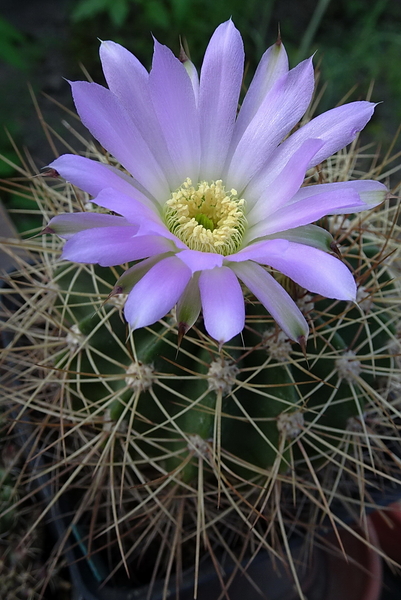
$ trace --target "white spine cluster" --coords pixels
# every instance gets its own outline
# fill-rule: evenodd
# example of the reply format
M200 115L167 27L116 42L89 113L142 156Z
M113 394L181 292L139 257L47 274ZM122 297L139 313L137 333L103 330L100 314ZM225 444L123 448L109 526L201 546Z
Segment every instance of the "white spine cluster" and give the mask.
M364 432L363 421L365 418L366 414L365 413L361 416L353 416L348 418L347 421L346 427L347 431L353 432L357 433Z
M208 458L210 453L209 450L209 445L207 441L197 434L187 436L189 440L188 447L189 451L194 451L196 455L204 459Z
M297 410L292 412L284 412L279 415L277 419L277 427L280 433L285 435L286 439L287 438L293 439L299 436L304 427L304 417L301 411Z
M349 382L355 381L358 377L362 369L360 361L356 359L356 354L351 350L345 352L342 356L335 361L336 368L340 378L348 381Z
M310 294L306 294L300 298L297 299L296 303L299 308L303 314L305 314L313 310L314 308L314 303L311 295Z
M126 373L127 375L125 379L127 386L137 392L142 392L147 390L151 388L156 379L154 374L154 370L153 365L145 364L138 362L133 363L127 368Z
M128 296L128 294L115 294L117 295L110 296L107 300L107 304L115 306L118 310L122 310L124 306Z
M239 372L238 368L234 363L225 361L220 358L211 363L208 371L207 378L209 386L209 390L215 391L219 391L224 395L230 393L234 384L236 383L236 377Z
M360 308L366 313L370 312L374 304L370 292L366 290L363 286L359 286L357 290L356 301Z
M125 433L127 430L127 423L121 420L117 423L114 419L111 418L111 412L108 407L105 411L103 418L103 431L107 433L111 433L115 430L121 433Z
M74 324L70 329L66 337L66 344L71 350L75 350L80 347L84 345L86 340L86 336L80 331L78 324Z
M266 331L263 335L262 346L266 349L268 353L271 357L279 362L283 362L289 359L290 354L292 350L292 347L285 333L281 331L277 334L275 330L271 329Z

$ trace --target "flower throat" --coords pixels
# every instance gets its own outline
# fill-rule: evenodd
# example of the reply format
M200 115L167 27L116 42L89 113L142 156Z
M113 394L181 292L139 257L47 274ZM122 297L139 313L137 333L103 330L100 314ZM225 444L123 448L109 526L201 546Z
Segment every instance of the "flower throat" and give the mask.
M188 177L179 189L172 194L171 198L166 202L165 217L166 223L170 231L186 244L192 250L217 253L226 256L235 252L240 248L247 221L244 214L245 200L237 198L237 191L233 189L227 192L221 180L210 182L200 182L197 187L193 186L191 181Z

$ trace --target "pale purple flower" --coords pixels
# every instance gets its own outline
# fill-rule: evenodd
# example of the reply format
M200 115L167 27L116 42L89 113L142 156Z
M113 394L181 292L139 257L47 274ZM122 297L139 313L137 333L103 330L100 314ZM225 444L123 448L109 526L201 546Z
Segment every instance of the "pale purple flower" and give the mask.
M289 136L311 102L314 85L313 61L309 58L290 70L284 46L278 42L265 52L237 115L244 64L243 39L230 20L216 29L207 48L200 75L188 59L178 60L169 49L156 41L150 74L128 50L110 41L101 43L100 55L108 89L94 83L78 82L71 83L76 108L85 126L122 166L124 171L80 156L64 155L49 165L67 180L92 195L96 204L120 216L90 212L54 216L46 230L66 239L62 256L66 260L110 266L136 261L117 282L115 291L129 293L125 306L125 317L133 329L153 324L176 306L177 321L184 330L192 326L202 310L206 331L222 345L244 328L245 312L241 282L259 299L290 339L303 341L308 335L308 324L293 300L268 270L276 269L307 290L334 299L355 301L357 288L348 267L331 253L331 235L311 223L327 215L353 213L373 207L384 201L387 189L376 181L352 181L302 187L306 171L350 143L370 119L375 105L364 101L350 103L321 114Z

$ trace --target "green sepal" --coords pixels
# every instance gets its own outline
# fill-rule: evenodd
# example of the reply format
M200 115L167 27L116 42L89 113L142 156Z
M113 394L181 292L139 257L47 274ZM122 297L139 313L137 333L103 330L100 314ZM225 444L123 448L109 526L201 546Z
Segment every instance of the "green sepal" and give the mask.
M124 293L125 294L129 293L133 288L153 266L164 258L173 255L173 253L168 252L143 260L142 260L125 271L116 282L110 296L112 296Z
M198 283L200 275L200 272L196 272L192 277L186 287L177 304L176 311L176 317L178 325L181 326L185 334L191 327L192 327L198 318L201 310L201 301Z
M285 239L291 242L304 244L326 252L332 252L334 240L333 237L328 231L321 227L314 225L307 225L298 227L282 232L266 236L260 239Z

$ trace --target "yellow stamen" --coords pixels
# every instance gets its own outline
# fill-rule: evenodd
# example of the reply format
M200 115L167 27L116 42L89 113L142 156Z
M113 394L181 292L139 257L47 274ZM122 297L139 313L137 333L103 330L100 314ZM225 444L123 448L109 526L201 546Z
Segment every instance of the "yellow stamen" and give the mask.
M166 203L165 216L166 223L170 230L191 249L206 252L218 253L226 256L235 252L240 248L243 236L247 223L244 212L245 200L237 198L237 191L233 189L227 192L221 180L210 182L201 182L195 188L188 177L183 184L171 197Z

